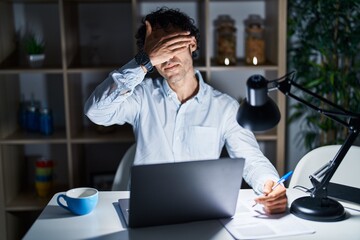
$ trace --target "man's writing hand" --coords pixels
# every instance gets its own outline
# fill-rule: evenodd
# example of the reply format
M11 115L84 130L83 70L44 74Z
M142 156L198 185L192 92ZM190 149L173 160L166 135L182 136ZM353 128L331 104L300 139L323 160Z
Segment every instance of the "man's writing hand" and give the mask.
M274 189L272 191L272 188L276 183L271 180L269 180L265 182L263 193L264 191L264 195L259 197L255 199L255 202L263 205L265 212L270 214L281 213L285 212L287 208L287 202L286 189L283 185L279 185Z

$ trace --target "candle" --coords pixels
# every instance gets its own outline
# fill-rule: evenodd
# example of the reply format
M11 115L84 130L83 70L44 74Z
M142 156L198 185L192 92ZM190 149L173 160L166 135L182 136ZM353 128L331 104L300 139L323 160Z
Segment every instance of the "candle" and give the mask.
M257 66L256 65L258 64L258 60L256 56L254 56L253 59L252 63L253 61L253 65Z

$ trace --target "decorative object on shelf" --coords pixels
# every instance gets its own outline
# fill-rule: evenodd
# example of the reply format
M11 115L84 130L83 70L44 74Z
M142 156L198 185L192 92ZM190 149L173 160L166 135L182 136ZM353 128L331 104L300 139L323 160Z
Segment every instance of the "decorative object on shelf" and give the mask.
M24 41L24 45L28 60L30 66L33 67L41 67L43 64L45 57L44 51L45 49L45 42L38 37L33 33L29 33L25 36Z
M216 60L217 64L222 65L236 65L236 33L235 20L228 15L220 15L215 21L216 29Z
M40 158L36 161L35 174L35 185L38 196L42 197L46 197L50 194L52 186L53 176L53 168L54 164L52 160L49 160L44 158Z
M333 159L309 176L309 178L313 186L311 189L304 189L310 196L299 198L293 201L290 208L290 212L299 217L310 220L327 222L344 220L346 216L344 208L339 202L328 197L327 189L331 179L360 132L360 113L351 112L315 93L303 87L295 82L293 71L281 78L269 81L260 75L254 75L249 78L247 84L247 98L242 103L238 111L237 120L240 125L251 130L263 131L276 126L280 119L280 114L276 104L268 95L268 91L277 90L301 103L325 117L344 126L347 130L347 137ZM304 97L304 93L319 101L315 104ZM292 88L296 89L292 91Z
M42 108L40 102L35 100L33 94L30 103L22 99L19 105L18 120L20 128L28 132L35 133L40 133L44 135L51 135L53 132L53 123L52 110L44 105Z
M40 133L42 133L44 135L51 135L53 132L53 120L52 113L51 109L47 108L48 107L44 107L40 109L39 124L40 122Z
M38 132L39 130L39 106L32 100L30 104L26 107L25 121L26 123L26 131L31 132Z
M265 51L264 28L264 22L260 15L252 14L244 21L245 25L245 53L246 63L250 65L254 65L263 64L265 61Z

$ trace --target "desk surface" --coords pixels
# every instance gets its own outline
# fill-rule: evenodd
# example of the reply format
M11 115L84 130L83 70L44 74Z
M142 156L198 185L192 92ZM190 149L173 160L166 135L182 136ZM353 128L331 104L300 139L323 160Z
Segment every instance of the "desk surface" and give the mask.
M100 192L98 205L91 214L80 216L73 215L57 205L56 201L57 193L51 200L25 236L24 239L42 239L46 238L57 239L129 239L133 240L142 239L185 239L189 240L214 239L229 240L233 238L218 220L213 220L172 225L133 229L127 229L125 224L120 214L116 201L120 198L129 198L129 192ZM288 237L285 239L360 239L360 212L350 209L346 209L349 217L345 221L328 223L320 222L316 222L300 219L304 224L316 230L315 234ZM288 189L288 194L289 202L303 195L299 190ZM241 190L239 196L244 196L248 197L255 196L252 190Z

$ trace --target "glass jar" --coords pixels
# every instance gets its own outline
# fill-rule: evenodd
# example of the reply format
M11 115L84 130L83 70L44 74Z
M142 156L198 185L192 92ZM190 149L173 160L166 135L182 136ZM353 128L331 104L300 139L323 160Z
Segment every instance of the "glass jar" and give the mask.
M216 60L217 64L222 65L236 65L236 32L235 21L228 15L220 15L215 22L216 28Z
M252 65L256 65L265 63L265 49L264 30L264 26L263 19L259 15L251 14L245 21L246 34L245 37L245 55L246 63Z
M40 108L40 133L44 134L45 135L51 135L53 132L53 123L52 112L50 109L46 108L42 108L41 110Z
M35 105L31 105L27 107L26 112L26 130L30 132L35 132L39 131L39 113L38 109Z

